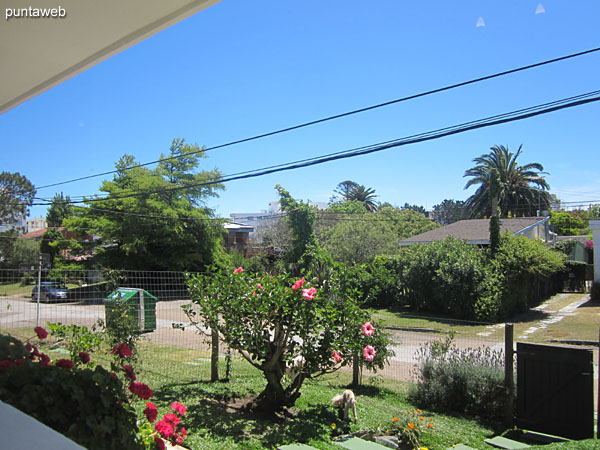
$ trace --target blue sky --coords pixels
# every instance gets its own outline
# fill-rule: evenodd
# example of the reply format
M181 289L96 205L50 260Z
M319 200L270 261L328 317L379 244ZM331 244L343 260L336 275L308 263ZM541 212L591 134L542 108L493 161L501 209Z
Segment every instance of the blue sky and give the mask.
M347 0L225 0L158 34L0 116L0 167L5 171L22 173L38 186L110 170L123 153L133 154L138 162L153 161L168 150L173 137L208 147L517 67L600 46L600 3L596 0L492 0L411 2L394 0L361 1ZM278 199L273 186L281 183L295 198L326 202L339 182L349 179L376 190L380 202L419 204L429 208L447 198L465 200L475 189L465 190L464 171L472 166L472 159L501 144L514 150L523 145L520 163L542 162L552 191L563 201L600 203L600 151L599 102L525 120L313 167L229 183L220 196L207 204L220 216L266 209L268 202ZM202 166L228 174L311 157L415 134L600 89L600 53L593 54L252 142L209 152ZM61 191L71 196L96 194L102 177L38 191L40 197L50 197ZM45 207L34 207L30 216L45 216Z

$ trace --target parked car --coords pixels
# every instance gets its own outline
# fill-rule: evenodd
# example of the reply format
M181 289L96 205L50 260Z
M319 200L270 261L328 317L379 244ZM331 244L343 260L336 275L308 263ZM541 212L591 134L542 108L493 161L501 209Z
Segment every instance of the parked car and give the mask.
M68 294L68 290L65 286L58 282L40 282L40 301L54 301L67 300L69 295ZM32 291L31 297L33 301L37 301L38 289L38 285L36 284Z

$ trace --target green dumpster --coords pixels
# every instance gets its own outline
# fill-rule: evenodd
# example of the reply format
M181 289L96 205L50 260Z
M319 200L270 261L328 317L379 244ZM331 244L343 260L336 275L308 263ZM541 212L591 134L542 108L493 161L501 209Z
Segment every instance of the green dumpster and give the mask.
M141 332L150 332L156 330L156 306L157 298L143 289L119 287L106 298L104 300L105 309L106 325L109 326L113 316L114 305L118 302L125 302L127 305L127 315L136 318Z

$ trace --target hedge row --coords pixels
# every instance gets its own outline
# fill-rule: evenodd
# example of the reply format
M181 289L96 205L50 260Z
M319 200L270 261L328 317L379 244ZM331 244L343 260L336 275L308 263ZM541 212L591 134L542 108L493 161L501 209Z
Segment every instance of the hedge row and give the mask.
M404 248L398 256L388 257L377 257L372 264L356 266L352 269L354 286L360 293L368 306L387 307L409 307L416 311L426 311L463 319L490 321L500 320L534 305L553 293L552 275L564 268L564 255L546 248L543 243L523 237L515 237L507 234L503 236L497 253L493 258L488 249L481 248L450 237L443 241L427 244L419 244Z

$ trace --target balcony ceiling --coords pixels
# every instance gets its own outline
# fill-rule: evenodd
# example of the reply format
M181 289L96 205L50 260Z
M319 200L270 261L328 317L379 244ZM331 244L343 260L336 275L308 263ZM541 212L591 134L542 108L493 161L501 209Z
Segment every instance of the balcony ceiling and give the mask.
M119 52L192 15L220 1L214 0L38 0L32 4L31 0L2 0L0 35L0 114L47 90ZM56 8L60 5L66 12L66 18L13 18L5 21L6 8Z

